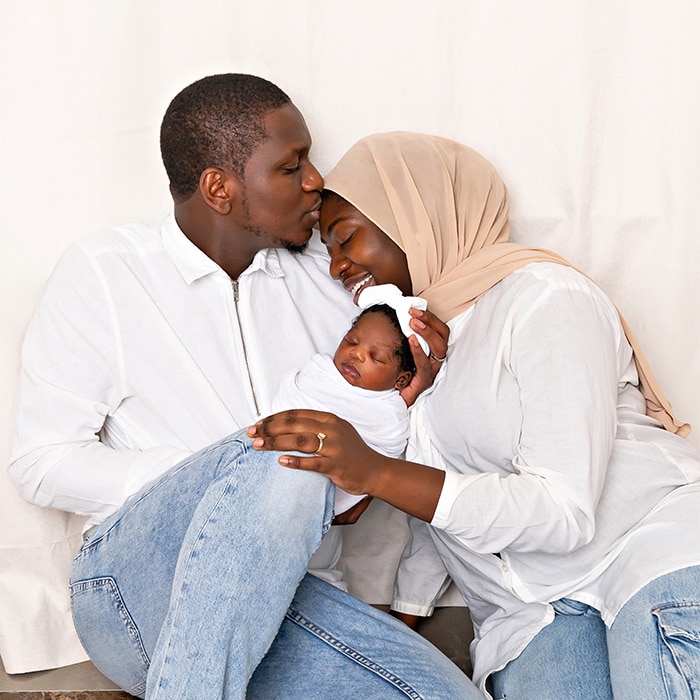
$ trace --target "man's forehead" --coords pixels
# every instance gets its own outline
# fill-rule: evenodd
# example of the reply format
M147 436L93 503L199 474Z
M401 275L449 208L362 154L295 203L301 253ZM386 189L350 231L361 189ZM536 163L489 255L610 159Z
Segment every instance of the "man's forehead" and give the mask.
M289 153L302 150L308 150L311 145L311 137L302 114L293 104L289 103L283 107L269 111L265 117L265 125L268 137L260 146L281 150L285 150Z

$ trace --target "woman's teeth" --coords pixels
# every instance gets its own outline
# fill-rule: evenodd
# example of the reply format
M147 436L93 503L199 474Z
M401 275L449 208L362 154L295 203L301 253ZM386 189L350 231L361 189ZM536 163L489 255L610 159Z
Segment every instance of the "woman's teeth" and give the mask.
M353 295L357 295L361 288L371 279L371 275L368 275L362 279L353 286L350 291Z

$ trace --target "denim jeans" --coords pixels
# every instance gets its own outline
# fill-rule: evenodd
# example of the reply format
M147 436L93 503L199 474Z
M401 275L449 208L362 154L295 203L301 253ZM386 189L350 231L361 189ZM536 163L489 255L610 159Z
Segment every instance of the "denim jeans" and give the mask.
M138 696L162 700L244 698L251 678L250 698L341 698L346 677L348 697L479 698L473 685L450 661L406 627L304 572L309 559L331 522L334 491L322 475L286 469L277 464L277 453L255 451L243 431L210 446L181 463L139 493L89 534L75 560L71 577L71 598L75 625L83 645L97 667L122 688Z
M537 634L520 656L491 677L494 697L510 700L613 700L691 700L700 698L700 566L676 571L651 581L626 603L618 614L611 628L607 629L596 610L582 603L564 599L553 604L556 612L554 621Z

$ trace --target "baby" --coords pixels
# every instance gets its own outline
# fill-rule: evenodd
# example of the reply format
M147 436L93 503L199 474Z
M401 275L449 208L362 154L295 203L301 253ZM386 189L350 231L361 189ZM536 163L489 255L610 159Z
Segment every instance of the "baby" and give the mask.
M415 372L415 366L408 339L413 332L409 325L411 307L426 309L426 300L416 297L404 297L395 285L376 285L363 290L357 302L363 310L342 339L333 356L322 354L314 355L304 368L285 377L273 402L273 412L294 408L305 408L331 412L350 422L369 446L388 457L400 457L404 452L409 433L408 406L398 391L409 384ZM364 495L351 495L336 487L335 514L340 514L362 499ZM427 352L425 341L419 337L423 349Z

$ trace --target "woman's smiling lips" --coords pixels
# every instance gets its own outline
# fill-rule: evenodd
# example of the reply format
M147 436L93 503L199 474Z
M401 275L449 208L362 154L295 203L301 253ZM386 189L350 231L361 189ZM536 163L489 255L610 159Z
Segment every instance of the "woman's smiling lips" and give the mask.
M357 300L360 292L366 286L373 283L373 279L372 275L368 273L359 278L355 277L348 280L343 281L344 286L353 296L354 303L357 304Z

